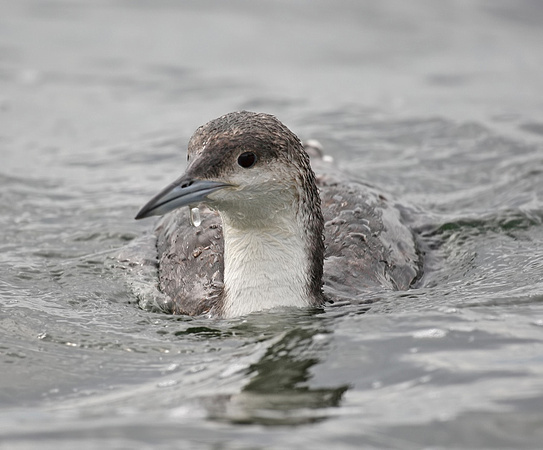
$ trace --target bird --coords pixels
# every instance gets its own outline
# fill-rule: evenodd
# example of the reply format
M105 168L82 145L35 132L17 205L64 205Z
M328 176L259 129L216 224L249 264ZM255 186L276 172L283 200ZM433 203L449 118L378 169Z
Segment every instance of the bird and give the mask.
M184 174L163 189L142 207L136 216L137 220L152 216L163 216L155 228L158 268L158 286L168 299L166 313L234 319L255 312L287 307L322 308L328 304L365 300L369 294L383 289L406 290L421 276L421 257L414 234L405 223L401 212L390 197L371 185L350 180L341 172L328 169L319 144L313 141L306 145L286 126L273 115L246 111L227 113L198 128L188 142L188 162ZM316 176L313 166L321 169Z

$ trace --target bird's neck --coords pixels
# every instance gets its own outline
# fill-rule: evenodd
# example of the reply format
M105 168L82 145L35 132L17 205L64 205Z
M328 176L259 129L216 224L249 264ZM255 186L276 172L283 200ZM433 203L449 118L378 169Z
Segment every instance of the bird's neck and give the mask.
M302 307L318 304L320 300L319 293L312 292L311 275L312 265L311 261L312 255L308 243L307 231L298 214L294 211L288 215L286 208L282 214L261 222L247 224L234 217L221 213L223 221L224 247L224 288L222 312L223 317L233 317L271 308L290 306Z

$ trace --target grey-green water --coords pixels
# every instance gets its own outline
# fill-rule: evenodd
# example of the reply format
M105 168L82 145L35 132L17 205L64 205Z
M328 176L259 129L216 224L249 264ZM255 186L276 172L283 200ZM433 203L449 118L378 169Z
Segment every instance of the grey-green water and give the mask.
M0 448L230 448L465 447L538 448L543 438L543 69L543 6L537 1L259 1L20 1L0 1L0 375ZM137 291L151 281L134 277L135 268L119 263L116 256L153 229L152 221L135 222L132 217L149 197L184 170L186 142L197 126L226 112L243 108L274 113L303 139L316 138L351 177L381 186L414 212L414 227L425 250L425 274L419 286L408 292L389 292L371 306L345 306L326 310L258 314L237 320L213 321L155 314L137 308Z

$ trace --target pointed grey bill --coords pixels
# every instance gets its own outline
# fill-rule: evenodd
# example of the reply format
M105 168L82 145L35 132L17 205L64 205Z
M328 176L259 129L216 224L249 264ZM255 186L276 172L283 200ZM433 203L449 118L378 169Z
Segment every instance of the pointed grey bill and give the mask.
M152 198L138 213L135 218L137 220L156 215L163 215L175 209L192 204L197 204L205 200L209 194L223 188L229 187L232 185L221 182L195 179L185 176L183 176L169 185Z

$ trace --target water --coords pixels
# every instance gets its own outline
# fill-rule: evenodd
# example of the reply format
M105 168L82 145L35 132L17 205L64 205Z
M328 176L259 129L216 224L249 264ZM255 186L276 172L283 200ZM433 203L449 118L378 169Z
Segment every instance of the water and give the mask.
M543 438L543 225L543 55L541 51L543 7L535 1L288 2L52 1L0 2L0 208L0 448L243 448L454 447L538 448ZM153 194L184 171L186 142L196 127L210 119L241 107L275 114L303 139L316 138L351 177L380 185L410 211L425 254L425 274L416 290L386 293L375 304L283 313L220 322L169 316L137 308L138 294L153 286L154 274L133 261L115 259L123 251L145 258L153 221L133 221L135 213Z

